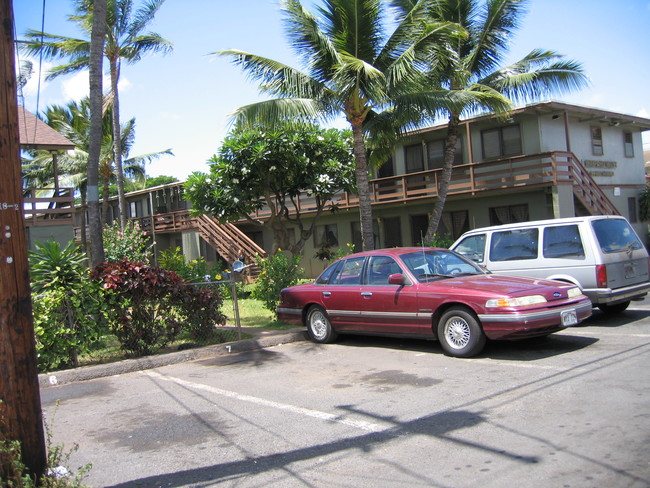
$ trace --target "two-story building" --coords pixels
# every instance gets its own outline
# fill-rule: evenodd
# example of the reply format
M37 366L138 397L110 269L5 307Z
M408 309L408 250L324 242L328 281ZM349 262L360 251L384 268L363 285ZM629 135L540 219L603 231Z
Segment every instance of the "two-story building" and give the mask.
M455 237L472 228L512 222L595 214L620 214L628 218L642 238L647 239L648 224L638 220L638 196L646 185L641 133L650 129L650 119L551 101L529 105L515 110L506 118L486 115L463 120L458 142L454 170L443 217L437 234ZM446 123L409 133L397 144L392 158L381 167L371 182L376 247L419 245L437 196L443 156ZM188 258L202 255L211 261L219 255L228 263L240 248L250 255L268 248L273 240L270 233L243 221L223 226L206 217L191 219L183 200L183 185L179 183L128 194L130 218L139 218L145 229L156 235L157 249L179 244ZM314 238L305 246L303 265L311 277L323 269L323 262L313 256L322 248L334 249L349 242L360 248L358 198L355 194L342 193L334 200L338 211L321 215ZM263 208L256 217L265 218Z

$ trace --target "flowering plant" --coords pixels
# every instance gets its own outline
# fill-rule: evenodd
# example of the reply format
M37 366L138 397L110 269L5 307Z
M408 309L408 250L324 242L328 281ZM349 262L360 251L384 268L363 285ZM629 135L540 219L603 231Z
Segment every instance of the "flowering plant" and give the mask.
M148 262L152 254L152 248L154 244L141 229L137 222L127 224L127 227L122 232L118 221L116 221L105 227L103 233L105 260L108 262L117 262L124 259L132 261Z

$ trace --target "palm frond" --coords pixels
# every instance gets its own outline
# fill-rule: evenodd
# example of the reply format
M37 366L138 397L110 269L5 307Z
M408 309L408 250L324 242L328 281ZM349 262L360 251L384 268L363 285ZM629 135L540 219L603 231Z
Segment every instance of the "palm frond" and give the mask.
M500 64L508 50L509 43L514 32L519 26L525 10L527 0L488 0L483 10L476 21L470 28L472 34L470 42L472 52L467 56L470 61L468 64L471 71L480 75L492 71Z
M290 98L282 98L264 101L241 107L231 114L231 119L235 126L240 127L248 127L258 124L268 125L273 126L277 124L281 124L287 121L295 121L312 122L320 118L327 120L327 114L333 115L331 107L324 106L321 102L312 99Z
M565 60L563 56L553 51L545 51L536 49L520 60L491 74L478 82L497 90L516 102L531 101L554 94L566 94L582 88L588 85L588 79L585 75L581 64L572 60Z
M287 35L292 47L304 64L313 78L322 81L329 79L334 71L334 66L339 63L339 55L331 40L321 29L315 16L303 8L299 0L286 0L281 3L285 16L285 23Z
M240 66L250 79L261 81L260 91L278 97L318 98L327 90L323 84L301 71L274 60L238 50L228 50L213 54L229 57L234 64Z

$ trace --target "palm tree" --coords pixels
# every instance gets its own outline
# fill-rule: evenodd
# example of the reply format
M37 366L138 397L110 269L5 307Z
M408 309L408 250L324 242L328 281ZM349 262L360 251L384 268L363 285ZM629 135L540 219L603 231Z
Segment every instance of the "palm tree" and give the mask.
M133 12L133 0L107 0L106 33L103 53L109 64L111 87L111 100L113 111L114 156L116 168L121 228L126 226L126 202L124 196L124 174L122 164L122 152L120 136L119 98L118 85L122 60L128 64L138 62L147 52L161 52L165 54L172 50L171 43L156 33L142 33L154 19L155 15L165 0L147 0L142 7ZM25 34L29 42L26 49L29 54L45 54L49 59L65 57L69 59L69 63L52 68L47 79L87 69L89 65L90 41L86 39L78 39L30 30ZM89 38L92 29L93 15L93 0L75 0L75 15L68 16L70 20L78 24Z
M320 118L326 121L343 114L352 127L356 180L359 202L363 249L373 249L374 243L367 156L364 137L370 129L369 121L377 120L376 127L385 126L387 120L391 119L390 127L399 127L420 117L424 107L433 110L429 98L414 94L424 85L421 80L423 72L420 68L439 40L458 31L449 23L435 23L424 19L426 0L419 1L396 25L392 23L381 0L326 0L317 17L306 11L298 0L285 0L282 7L286 16L286 29L290 42L306 65L306 73L277 61L238 50L231 50L214 53L229 57L253 78L261 81L260 90L276 98L239 108L232 117L237 125L273 124L283 120ZM385 30L386 25L395 25L389 36Z
M49 106L44 113L45 122L73 142L77 148L58 157L59 167L62 174L60 184L75 188L80 191L82 212L82 247L86 250L85 213L88 181L87 172L90 144L89 132L90 124L90 106L88 98L78 102L70 102L65 106ZM103 118L101 143L98 167L98 172L102 185L102 214L101 221L106 225L108 216L109 186L117 178L114 163L114 141L112 133L112 115L109 107ZM145 165L166 154L172 155L171 149L129 157L129 153L135 141L135 119L131 118L121 129L122 153L124 160L123 168L126 176L136 179L143 179L145 175ZM51 186L53 178L53 157L49 151L35 151L31 160L23 165L24 178L26 187L31 186L46 187Z
M562 94L581 88L588 83L580 64L552 51L535 49L522 59L508 66L500 67L507 53L508 44L523 15L528 0L433 0L429 12L434 21L455 22L464 28L467 34L453 39L431 65L429 73L431 86L439 93L440 108L448 120L441 183L425 237L426 241L432 241L442 215L451 177L461 116L486 110L491 112L504 113L511 110L513 102L531 101L552 94ZM415 0L401 0L400 5L403 15L407 15Z

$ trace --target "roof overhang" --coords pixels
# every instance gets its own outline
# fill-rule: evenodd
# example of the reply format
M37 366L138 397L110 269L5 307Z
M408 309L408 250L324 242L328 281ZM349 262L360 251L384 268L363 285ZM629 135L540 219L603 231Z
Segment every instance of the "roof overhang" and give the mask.
M69 140L23 107L18 105L19 142L21 149L34 149L54 151L65 151L75 149L75 145Z

